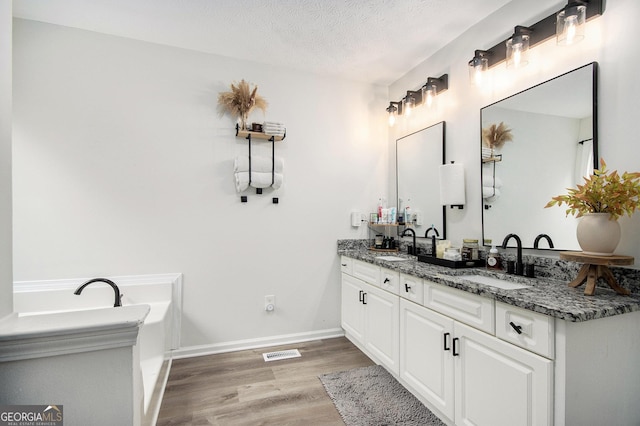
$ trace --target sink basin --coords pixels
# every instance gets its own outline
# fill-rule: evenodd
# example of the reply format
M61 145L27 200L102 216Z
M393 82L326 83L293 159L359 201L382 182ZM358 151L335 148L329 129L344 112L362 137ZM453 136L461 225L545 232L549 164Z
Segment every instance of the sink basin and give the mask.
M509 290L521 289L530 287L530 286L519 283L503 280L497 278L481 275L462 275L458 277L469 281L502 289Z
M387 256L378 256L375 258L379 260L392 261L405 261L410 260L402 257L401 257L389 255L385 255Z

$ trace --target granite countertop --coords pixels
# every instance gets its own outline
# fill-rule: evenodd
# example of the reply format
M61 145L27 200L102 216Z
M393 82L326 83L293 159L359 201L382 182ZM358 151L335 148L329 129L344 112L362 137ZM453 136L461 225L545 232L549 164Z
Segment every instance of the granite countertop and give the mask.
M608 288L598 287L594 296L584 296L584 285L577 288L571 288L566 281L549 278L530 278L508 275L500 271L491 271L484 268L467 268L455 269L419 262L416 257L405 254L394 254L394 256L405 257L408 261L387 261L375 258L385 253L378 253L363 249L338 249L338 254L429 280L433 282L530 310L571 322L580 322L632 312L640 310L640 294L634 294L627 296L620 295ZM465 280L458 276L470 274L487 275L529 285L528 289L506 290Z

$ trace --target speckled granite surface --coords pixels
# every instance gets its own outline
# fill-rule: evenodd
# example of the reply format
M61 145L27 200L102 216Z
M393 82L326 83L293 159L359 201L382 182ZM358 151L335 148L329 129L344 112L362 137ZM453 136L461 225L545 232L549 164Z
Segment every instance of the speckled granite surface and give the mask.
M575 277L580 266L579 263L563 261L555 259L530 256L526 261L535 263L538 277L532 279L510 275L497 271L488 271L484 268L470 268L454 269L418 262L415 257L402 252L396 255L410 259L402 262L380 260L375 257L386 254L368 251L368 240L338 240L338 254L409 274L451 287L516 306L572 322L586 321L640 310L640 285L638 277L640 271L626 268L611 268L618 280L619 284L631 290L633 294L629 296L619 295L607 287L598 286L595 296L584 296L584 285L577 288L571 288L566 284ZM456 276L476 274L493 276L530 285L528 289L506 290L467 281Z

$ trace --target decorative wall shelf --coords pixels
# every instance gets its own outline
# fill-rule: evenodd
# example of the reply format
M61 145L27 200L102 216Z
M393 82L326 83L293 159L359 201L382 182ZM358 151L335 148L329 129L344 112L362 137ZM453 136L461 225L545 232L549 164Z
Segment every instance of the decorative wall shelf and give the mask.
M240 130L238 125L236 125L236 137L243 138L249 140L254 139L259 139L272 141L280 141L284 140L286 136L286 131L284 136L275 135L271 135L261 132L257 132L245 130Z
M482 163L492 163L501 162L502 160L502 154L499 154L494 156L486 158L482 158Z

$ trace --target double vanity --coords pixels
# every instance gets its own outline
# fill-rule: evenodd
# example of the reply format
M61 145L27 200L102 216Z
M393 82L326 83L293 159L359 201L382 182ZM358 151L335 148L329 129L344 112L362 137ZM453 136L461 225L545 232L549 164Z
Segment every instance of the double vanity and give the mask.
M366 249L366 245L352 240L338 241L342 282L342 327L350 340L376 362L386 367L398 380L446 423L460 425L640 425L640 364L640 294L622 296L605 287L599 288L595 296L585 296L582 290L568 287L566 279L517 277L479 268L454 269L418 262L415 257L406 255L386 257Z

